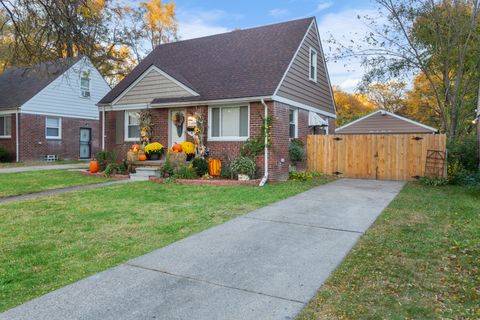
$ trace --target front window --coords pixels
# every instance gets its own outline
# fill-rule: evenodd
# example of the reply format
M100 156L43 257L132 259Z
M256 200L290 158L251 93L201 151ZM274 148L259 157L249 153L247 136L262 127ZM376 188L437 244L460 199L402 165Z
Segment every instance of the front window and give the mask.
M11 116L9 115L5 115L7 116L0 116L0 138L10 138L11 136Z
M139 140L140 136L140 112L136 111L128 111L126 112L125 113L125 131L126 135L125 140L128 141L135 141Z
M81 96L84 97L90 97L90 80L89 73L87 72L83 72L81 78L80 84L81 90Z
M61 139L61 118L57 117L46 117L46 138L49 139Z
M293 138L297 138L298 134L296 133L298 132L297 129L298 110L294 109L290 109L289 112L289 137L293 139Z
M210 140L247 140L249 132L249 113L248 106L236 106L234 107L212 107L210 110Z
M316 82L317 80L317 53L315 49L311 48L310 49L310 60L309 79Z

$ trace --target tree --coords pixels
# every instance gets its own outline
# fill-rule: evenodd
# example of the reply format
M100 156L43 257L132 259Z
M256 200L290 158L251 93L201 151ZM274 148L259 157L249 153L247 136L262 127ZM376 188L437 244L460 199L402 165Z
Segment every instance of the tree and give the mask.
M150 41L152 50L157 46L163 43L171 42L177 40L177 22L175 16L175 3L173 2L164 3L160 0L150 0L147 2L141 2L141 8L143 8L144 28L147 37Z
M369 86L366 93L369 100L375 105L379 108L390 112L394 113L401 109L404 104L405 97L405 93L406 86L404 82L391 81L383 84L378 83L373 85Z
M336 58L360 57L367 71L363 82L368 83L373 81L382 82L388 79L410 76L412 72L423 74L430 87L443 127L451 140L455 140L458 134L466 130L458 126L465 126L474 116L475 100L480 80L480 25L478 0L457 0L453 1L427 0L418 1L408 0L376 0L380 8L380 17L359 17L367 23L370 31L361 42L350 45L340 45L340 51Z
M367 99L365 95L354 93L353 94L343 91L338 87L334 86L333 89L336 107L337 107L337 127L341 126L347 123L357 119L375 110L376 106Z

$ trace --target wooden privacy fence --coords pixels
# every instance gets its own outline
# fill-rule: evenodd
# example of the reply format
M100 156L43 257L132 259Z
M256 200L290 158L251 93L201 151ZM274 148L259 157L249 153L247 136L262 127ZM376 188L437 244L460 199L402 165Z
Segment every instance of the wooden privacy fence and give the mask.
M307 170L321 172L327 174L334 174L345 177L387 180L411 180L426 175L426 167L428 175L444 176L444 172L446 144L446 136L442 134L390 134L385 135L309 135L307 139Z

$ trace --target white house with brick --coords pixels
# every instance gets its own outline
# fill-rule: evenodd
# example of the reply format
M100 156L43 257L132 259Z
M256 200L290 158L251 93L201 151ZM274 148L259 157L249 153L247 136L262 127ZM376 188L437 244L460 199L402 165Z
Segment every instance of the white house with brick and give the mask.
M26 68L10 68L0 75L0 148L6 149L10 153L12 160L21 161L29 161L49 159L89 159L99 147L99 116L96 104L111 89L88 58L77 57L48 62Z

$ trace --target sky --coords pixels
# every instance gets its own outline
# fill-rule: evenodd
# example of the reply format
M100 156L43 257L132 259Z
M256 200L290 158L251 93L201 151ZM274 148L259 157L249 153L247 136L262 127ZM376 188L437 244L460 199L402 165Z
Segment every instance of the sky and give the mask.
M231 31L236 28L246 28L313 16L317 18L318 24L332 85L338 85L345 91L353 92L362 76L363 70L359 63L354 61L345 61L335 63L328 59L330 45L326 41L332 36L337 39L357 39L366 32L366 27L357 19L357 15L374 15L376 7L372 0L348 0L344 1L324 0L283 0L279 1L267 0L220 1L206 0L202 1L182 0L177 0L176 4L178 24L178 33L182 40Z

